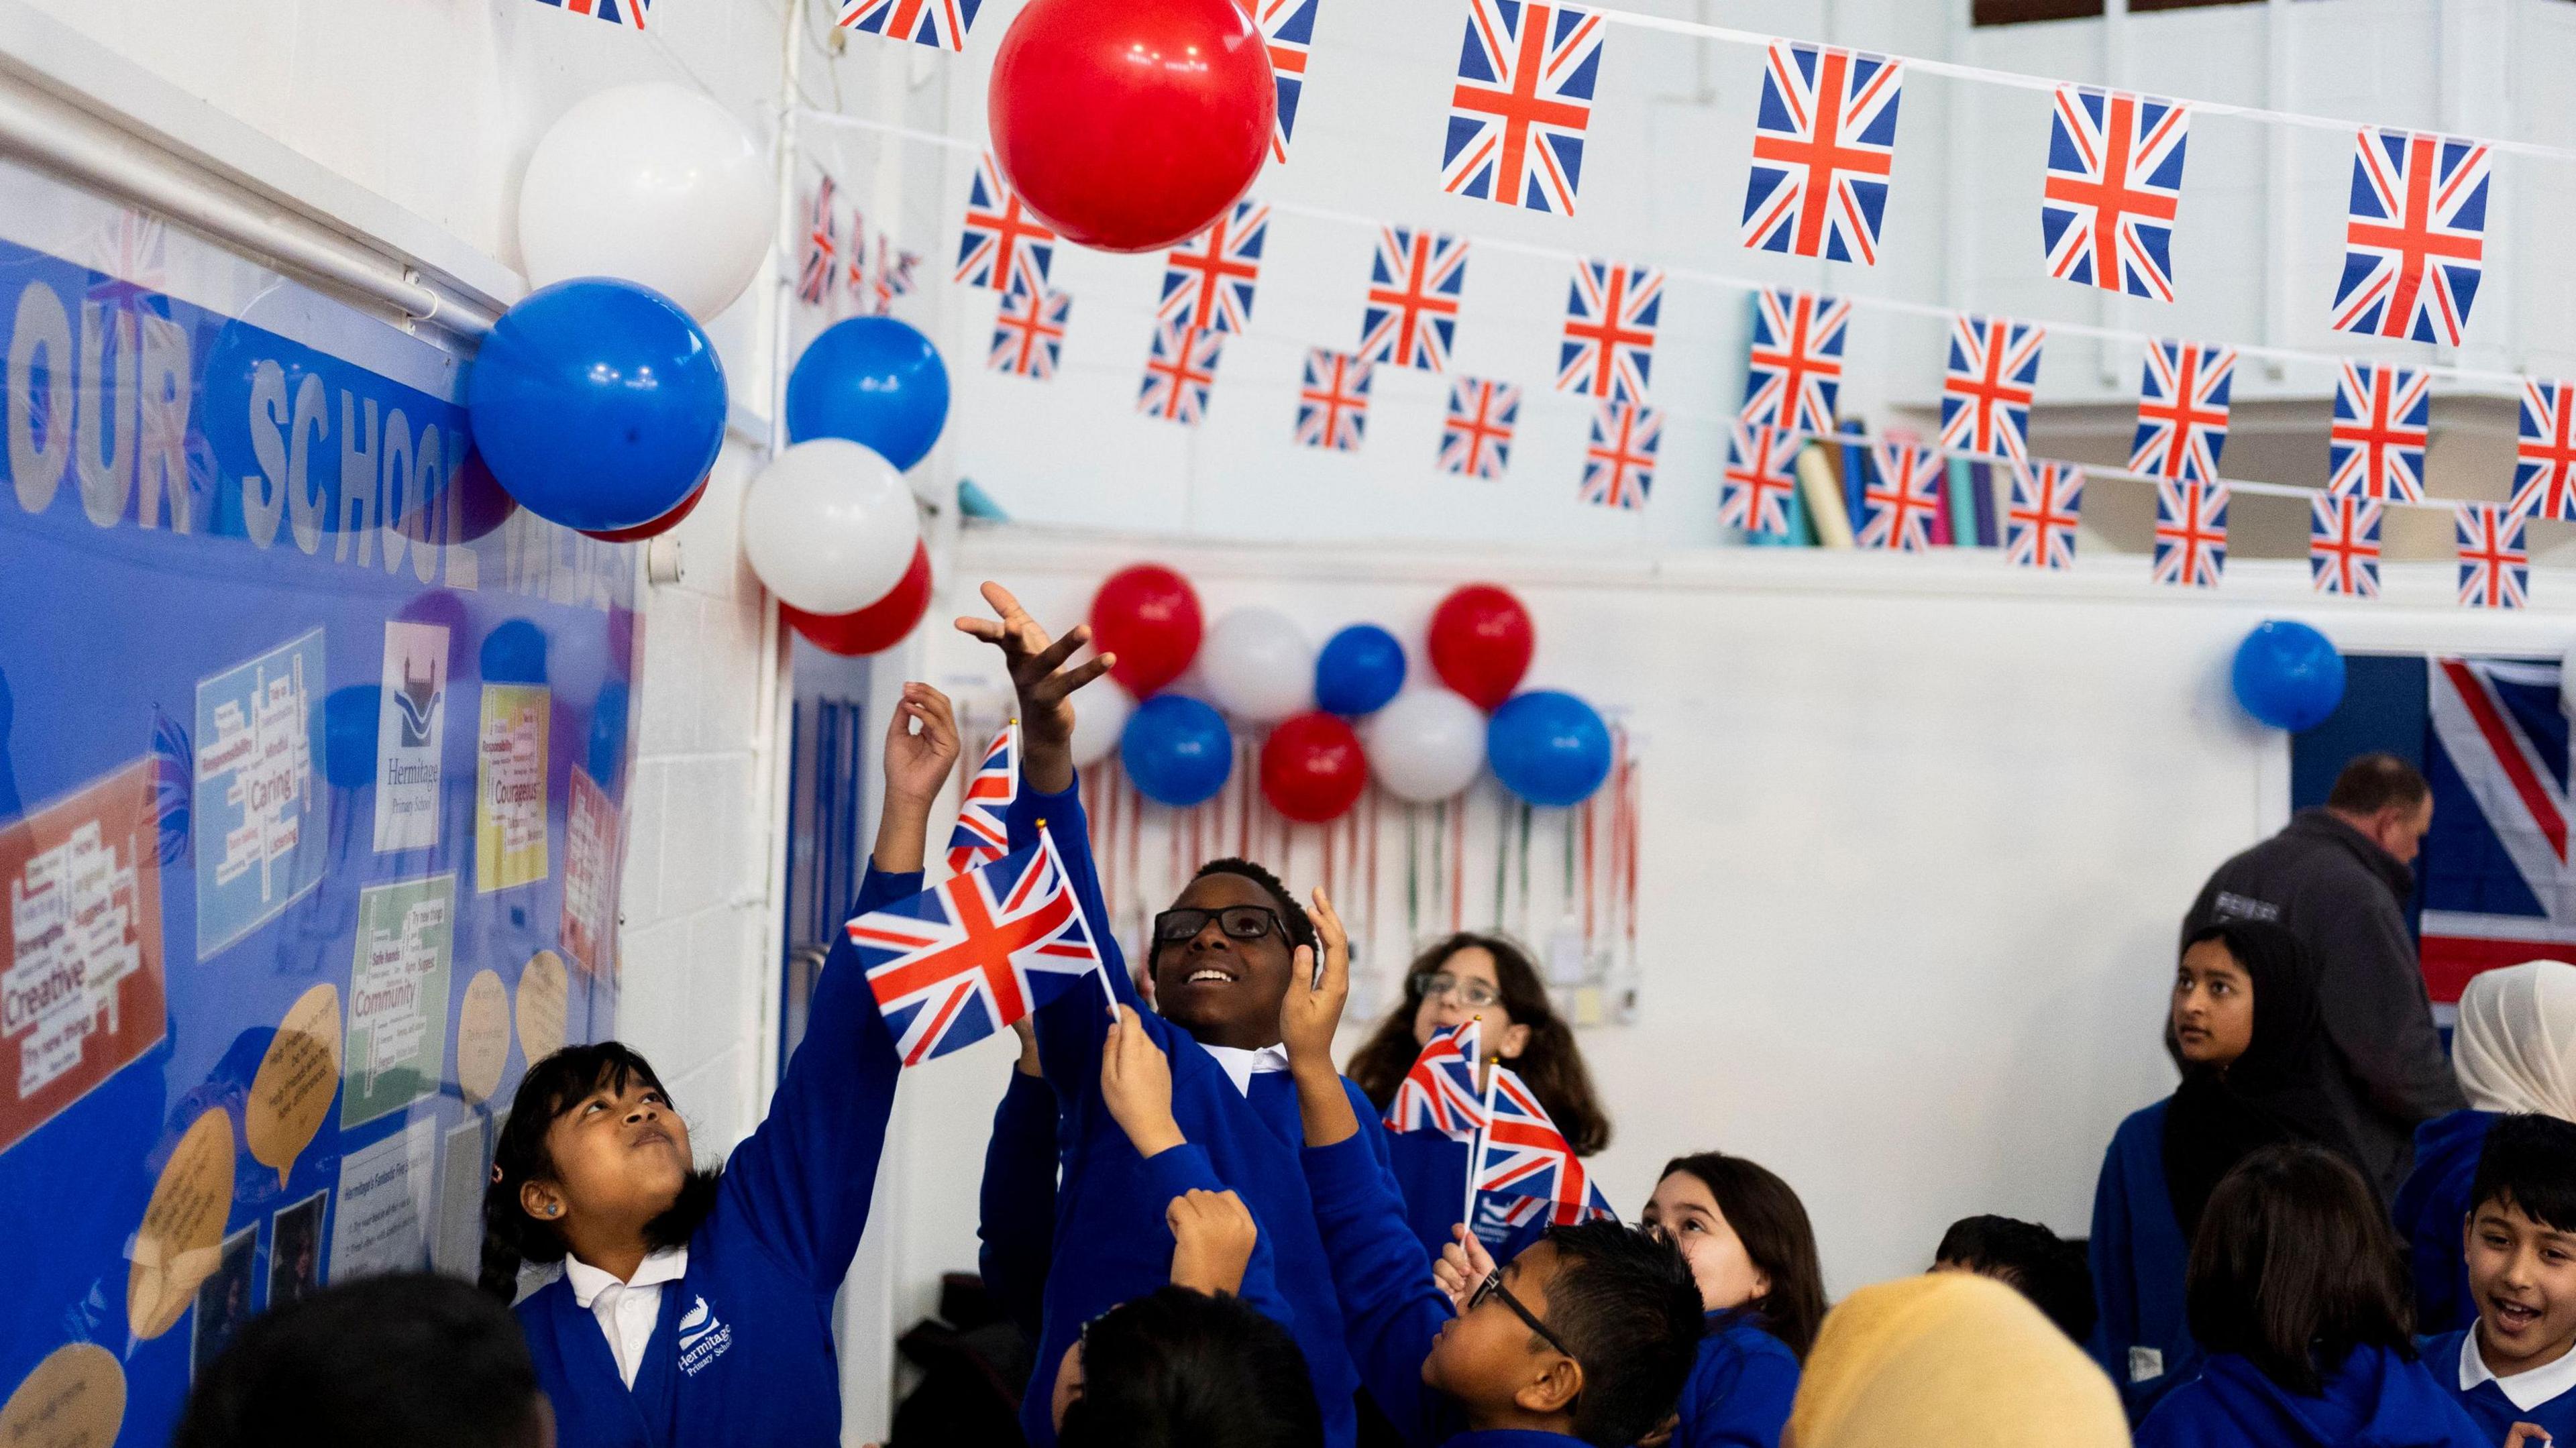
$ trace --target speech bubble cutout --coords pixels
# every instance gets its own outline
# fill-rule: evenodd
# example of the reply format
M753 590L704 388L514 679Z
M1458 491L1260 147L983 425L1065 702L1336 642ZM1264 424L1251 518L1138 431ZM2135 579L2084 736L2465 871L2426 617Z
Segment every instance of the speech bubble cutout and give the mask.
M206 1110L189 1127L161 1173L134 1239L127 1302L130 1329L137 1339L153 1339L168 1331L187 1311L199 1286L220 1264L220 1238L232 1204L235 1143L230 1115L220 1107Z
M334 984L315 984L289 1009L256 1073L247 1098L245 1134L252 1157L278 1171L282 1190L297 1156L310 1143L328 1112L340 1081L341 1012L339 995Z
M119 1432L126 1404L126 1379L113 1353L93 1343L72 1343L54 1350L23 1380L0 1409L0 1448L109 1448Z
M488 1101L496 1091L506 1066L511 1036L511 1005L508 990L495 970L487 968L475 973L464 993L457 1038L457 1081L461 1095L469 1104Z
M568 991L567 965L553 950L540 950L529 960L519 983L516 999L516 1020L521 1046L531 1066L564 1046Z

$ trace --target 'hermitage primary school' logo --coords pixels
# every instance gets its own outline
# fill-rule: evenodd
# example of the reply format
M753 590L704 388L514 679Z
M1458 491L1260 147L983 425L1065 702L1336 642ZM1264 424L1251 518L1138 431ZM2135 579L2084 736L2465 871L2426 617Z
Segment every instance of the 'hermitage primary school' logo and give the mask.
M728 1350L732 1340L731 1328L715 1316L705 1298L700 1294L678 1325L679 1368L692 1377Z

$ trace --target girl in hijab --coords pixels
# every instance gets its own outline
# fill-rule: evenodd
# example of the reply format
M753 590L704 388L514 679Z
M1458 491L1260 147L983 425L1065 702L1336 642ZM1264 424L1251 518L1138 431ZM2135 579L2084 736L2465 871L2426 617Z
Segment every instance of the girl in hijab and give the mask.
M2576 1122L2576 964L2538 960L2479 974L2470 980L2460 999L2453 1046L2453 1068L2471 1106L2422 1123L2416 1130L2414 1170L2395 1198L2393 1217L2407 1244L2419 1332L2429 1335L2464 1328L2477 1317L2462 1258L2471 1186L2489 1129L2501 1114L2538 1114Z
M2213 1190L2229 1170L2257 1148L2279 1141L2312 1141L2352 1157L2352 1127L2326 1082L2336 1067L2322 1024L2313 967L2294 935L2271 923L2228 919L2196 930L2185 943L2170 999L2164 1042L2183 1077L2173 1096L2127 1117L2108 1149L2097 1189L2090 1249L2100 1313L2093 1346L2096 1359L2120 1387L2133 1420L2140 1419L2165 1391L2192 1376L2199 1357L2184 1310L2189 1247Z
M1825 1318L1797 1392L1784 1442L1799 1448L1921 1448L1925 1445L1975 1445L1979 1448L2125 1448L2130 1438L2118 1395L2099 1369L2026 1299L1998 1281L1966 1273L1944 1272L1906 1278L1856 1291Z

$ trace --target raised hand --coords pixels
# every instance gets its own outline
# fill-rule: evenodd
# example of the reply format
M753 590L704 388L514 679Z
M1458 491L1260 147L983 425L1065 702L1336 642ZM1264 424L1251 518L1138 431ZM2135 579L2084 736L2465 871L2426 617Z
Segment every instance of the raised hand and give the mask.
M1455 1310L1463 1314L1475 1291L1495 1269L1495 1262L1483 1243L1464 1223L1453 1225L1453 1241L1445 1246L1433 1266L1436 1284L1450 1299Z
M1145 1032L1135 1011L1120 1009L1102 1044L1101 1092L1112 1115L1126 1133L1139 1156L1149 1158L1186 1142L1171 1111L1172 1089L1169 1061L1161 1047Z
M941 691L923 682L907 682L890 721L883 755L888 804L899 800L928 811L960 755L960 740L951 702Z
M2511 1426L2503 1448L2524 1448L2528 1445L2535 1445L2539 1448L2547 1448L2552 1441L2551 1437L2543 1427L2526 1422L2517 1422Z
M1323 890L1319 888L1312 895L1311 917L1324 950L1321 972L1317 973L1313 948L1297 947L1289 985L1281 1007L1281 1034L1293 1067L1305 1060L1329 1069L1332 1043L1349 994L1349 954L1346 930Z
M1023 777L1037 793L1059 793L1074 782L1070 746L1074 715L1069 696L1106 672L1115 662L1114 654L1103 654L1070 669L1064 665L1090 638L1088 625L1079 625L1054 640L1006 588L988 580L979 590L999 617L993 619L965 616L955 620L958 630L1002 649L1018 699L1024 749Z
M1166 1222L1176 1242L1170 1276L1171 1283L1208 1294L1239 1294L1244 1275L1259 1238L1255 1219L1233 1191L1192 1190L1168 1204Z

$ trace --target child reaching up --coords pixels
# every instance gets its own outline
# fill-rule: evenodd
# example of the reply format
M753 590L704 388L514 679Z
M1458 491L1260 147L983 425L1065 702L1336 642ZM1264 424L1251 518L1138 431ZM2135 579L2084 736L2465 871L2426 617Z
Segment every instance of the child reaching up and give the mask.
M2485 1136L2464 1220L2465 1260L2476 1317L2468 1328L2429 1338L2422 1344L2425 1365L2496 1443L2518 1436L2576 1444L2576 1274L2576 1125L2546 1115L2500 1116Z

